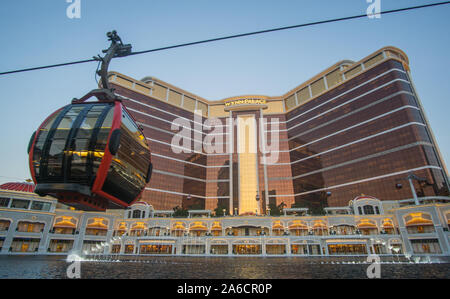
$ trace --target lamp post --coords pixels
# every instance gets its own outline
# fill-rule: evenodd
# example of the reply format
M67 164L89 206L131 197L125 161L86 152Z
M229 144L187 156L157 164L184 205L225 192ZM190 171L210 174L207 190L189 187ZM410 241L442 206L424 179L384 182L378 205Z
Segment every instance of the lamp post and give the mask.
M225 216L226 209L221 210L223 211L223 216Z
M259 195L259 191L257 189L256 198L257 203L260 199ZM255 215L258 215L258 209L255 210Z
M420 205L412 180L416 180L419 182L425 182L428 184L429 184L427 180L424 178L419 177L414 174L415 173L410 172L406 178L403 178L403 180L408 180L410 186L414 201L416 205ZM401 189L403 187L401 183L397 183L396 186L397 189Z

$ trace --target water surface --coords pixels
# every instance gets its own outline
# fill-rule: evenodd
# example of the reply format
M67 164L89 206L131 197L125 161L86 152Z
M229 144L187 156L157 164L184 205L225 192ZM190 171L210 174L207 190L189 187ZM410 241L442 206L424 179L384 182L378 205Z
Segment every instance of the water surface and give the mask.
M150 279L299 279L320 278L343 279L363 279L368 278L366 272L369 265L364 258L339 257L333 258L287 257L157 257L138 257L125 261L115 262L106 260L81 262L81 278L92 279L104 278L113 279L123 278L130 279L139 278ZM34 279L67 278L66 271L69 264L64 256L0 256L0 278L29 278ZM381 278L450 278L450 258L433 258L431 265L423 260L418 263L409 264L408 260L396 259L384 260L381 265Z

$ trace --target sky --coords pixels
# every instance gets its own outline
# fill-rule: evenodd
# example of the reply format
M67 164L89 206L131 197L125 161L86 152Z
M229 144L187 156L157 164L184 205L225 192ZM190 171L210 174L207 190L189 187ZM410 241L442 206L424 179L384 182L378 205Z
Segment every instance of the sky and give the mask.
M450 165L450 140L448 115L450 110L449 58L450 48L450 5L385 15L378 19L366 18L288 30L115 59L111 63L109 69L137 79L153 76L209 100L217 100L242 94L281 95L339 61L346 59L357 61L385 46L394 46L404 50L409 57L412 77L446 165ZM105 33L116 29L124 43L131 43L134 51L139 51L224 36L366 13L369 0L229 0L225 1L213 0L80 0L80 18L68 18L66 11L70 0L1 0L0 5L0 72L37 66L89 59L109 47ZM97 86L94 75L97 64L93 62L78 65L0 76L1 117L0 122L0 183L24 180L31 177L28 166L27 145L32 134L47 116L76 97L80 97ZM380 0L382 11L437 2L441 0Z

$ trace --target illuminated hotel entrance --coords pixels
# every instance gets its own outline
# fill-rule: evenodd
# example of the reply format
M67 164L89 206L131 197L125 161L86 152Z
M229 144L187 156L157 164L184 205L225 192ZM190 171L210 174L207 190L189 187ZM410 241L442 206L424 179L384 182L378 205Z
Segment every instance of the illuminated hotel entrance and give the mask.
M236 245L233 245L233 254L242 255L258 255L262 254L262 248L260 244L240 244Z

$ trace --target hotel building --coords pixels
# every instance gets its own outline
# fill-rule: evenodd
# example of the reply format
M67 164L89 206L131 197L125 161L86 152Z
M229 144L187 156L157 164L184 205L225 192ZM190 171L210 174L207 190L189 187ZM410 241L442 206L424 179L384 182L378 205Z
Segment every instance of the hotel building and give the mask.
M448 174L412 81L407 56L402 50L392 47L385 47L357 62L346 60L337 63L281 96L246 95L211 101L152 77L137 80L115 72L110 73L110 82L136 120L142 127L150 145L154 167L153 176L141 199L160 211L176 208L225 211L231 215L268 214L268 207L307 208L314 213L322 213L325 207L346 206L350 200L364 193L382 200L412 201L413 195L405 178L411 173L424 179L413 183L420 201L432 197L448 200L449 190ZM205 150L202 144L212 139L219 151ZM185 136L184 143L172 143L181 132ZM264 145L268 145L268 153L264 154ZM399 183L406 187L398 189Z
M319 216L310 215L306 207L294 215L289 208L280 216L228 216L214 217L201 211L190 210L188 217L174 217L174 211L154 210L152 206L144 202L137 202L126 210L108 210L104 212L89 212L73 210L58 204L55 199L39 197L32 192L34 186L24 183L11 183L0 186L0 255L64 255L72 253L86 257L119 259L137 255L216 256L363 256L375 254L382 256L412 256L421 258L450 256L450 203L439 203L435 200L419 205L390 201L382 201L369 196L359 196L350 201L350 205L325 209L327 215Z
M177 255L278 255L282 256L309 255L365 255L373 253L384 255L450 255L450 204L448 174L412 81L406 54L395 47L385 47L357 62L347 60L339 62L281 96L246 95L211 101L152 77L137 80L115 72L110 73L110 82L129 111L143 130L152 151L153 174L139 201L127 209L102 212L77 211L58 204L55 199L34 195L34 185L24 183L0 185L0 254L62 254L137 255L154 254Z

